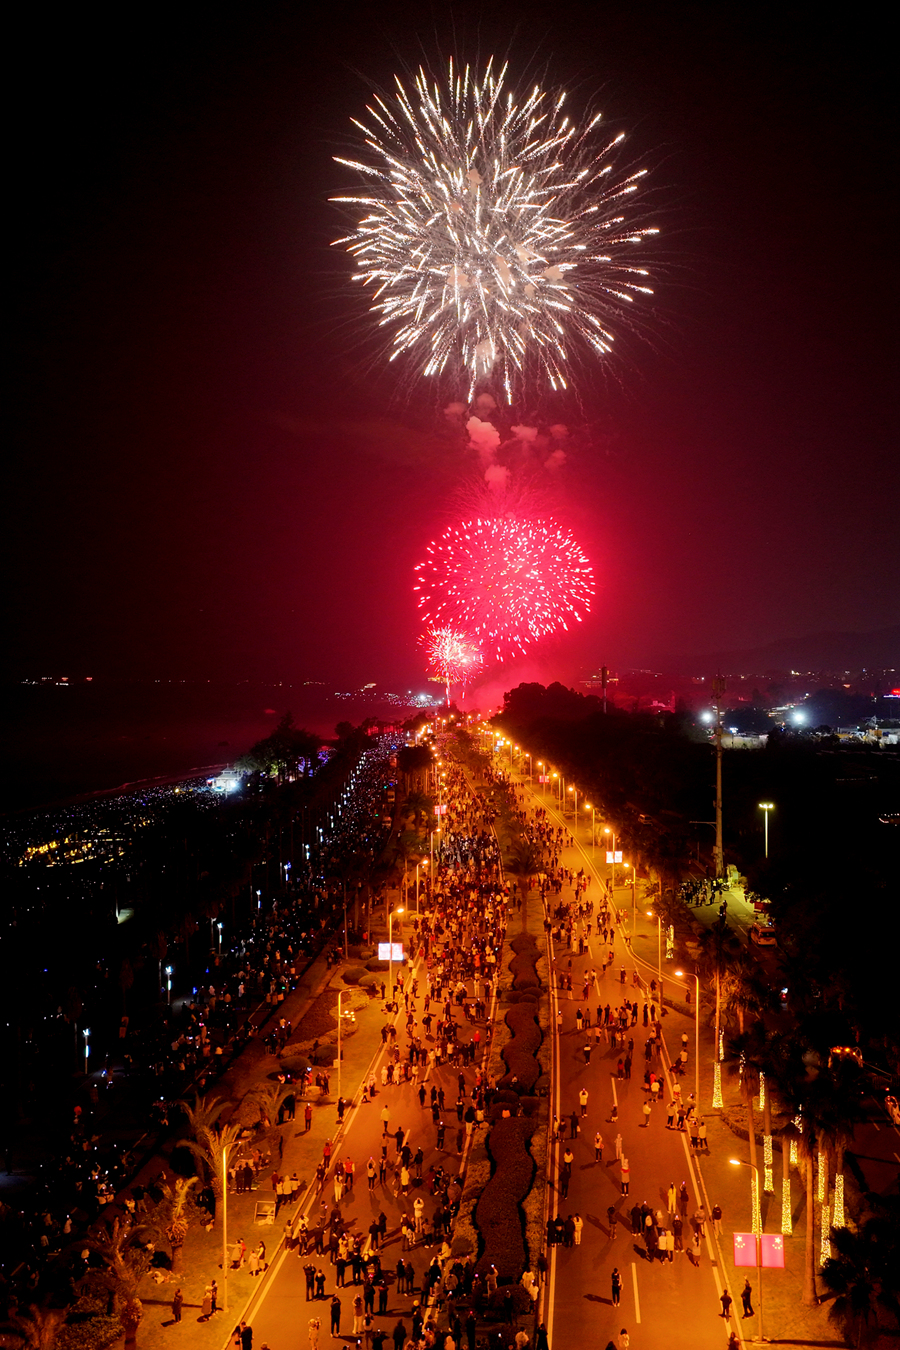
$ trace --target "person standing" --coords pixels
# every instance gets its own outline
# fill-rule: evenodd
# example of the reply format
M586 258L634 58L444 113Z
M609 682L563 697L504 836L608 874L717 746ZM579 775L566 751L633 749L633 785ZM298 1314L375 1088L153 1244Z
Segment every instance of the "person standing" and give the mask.
M629 1192L630 1178L630 1165L628 1159L623 1156L621 1166L621 1192L623 1196L628 1196Z
M649 1102L645 1101L642 1108L643 1120L643 1127L645 1128L649 1127L651 1112L651 1108Z
M722 1218L722 1210L720 1205L716 1203L713 1207L711 1214L716 1235L720 1237L722 1236L721 1222Z
M330 1307L330 1326L332 1339L337 1338L340 1332L341 1310L341 1303L336 1293L332 1299Z
M630 1344L630 1336L626 1328L621 1328L619 1335L619 1350L629 1350Z
M618 1268L614 1268L611 1278L611 1290L613 1306L619 1306L621 1294L622 1283Z
M594 1141L595 1157L595 1162L602 1162L602 1157L604 1146L604 1142L601 1132L596 1132Z
M314 1317L309 1320L308 1327L308 1337L310 1350L318 1350L319 1338L319 1334L321 1323L319 1317Z
M174 1322L179 1323L182 1319L183 1295L180 1287L175 1290L171 1305Z
M741 1298L743 1310L742 1317L746 1318L754 1315L754 1310L752 1304L752 1287L748 1278L746 1279L744 1286L741 1292Z
M721 1315L723 1319L728 1320L730 1316L730 1311L733 1301L726 1287L720 1297L722 1309Z
M585 1118L587 1114L588 1094L588 1090L583 1087L579 1094L580 1112L581 1118Z

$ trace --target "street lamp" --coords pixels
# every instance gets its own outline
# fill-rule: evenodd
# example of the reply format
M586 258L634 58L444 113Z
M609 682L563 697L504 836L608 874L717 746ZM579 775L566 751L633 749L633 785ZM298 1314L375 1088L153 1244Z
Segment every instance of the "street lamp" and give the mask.
M610 887L612 900L614 906L615 874L616 836L609 826L604 827L604 832L607 836L612 835L612 850L610 854L608 850L608 857L607 862L611 861L612 871Z
M416 865L416 915L419 916L419 871L420 867L429 865L429 859L425 858L419 860Z
M259 912L261 908L261 889L256 889L257 903L257 908Z
M693 978L695 982L695 1002L694 1006L695 1018L695 1101L698 1111L700 1102L699 1079L699 1036L700 992L699 975L695 973L691 976L680 970L675 970L675 976L684 979Z
M574 818L573 837L577 838L577 818L578 796L578 789L570 786L568 790L570 793L574 793Z
M393 1002L393 981L392 977L393 959L392 925L394 914L402 915L405 911L401 906L395 910L390 912L389 917L389 987L391 994L391 1002Z
M759 1172L757 1165L749 1161L729 1158L730 1164L736 1166L746 1166L752 1168L754 1174L752 1196L752 1227L756 1249L756 1265L758 1281L759 1305L759 1335L755 1339L760 1342L764 1341L763 1326L763 1284L761 1258L761 1238L762 1230L760 1214Z
M222 1211L223 1233L223 1255L222 1270L223 1274L222 1307L223 1312L227 1312L228 1304L228 1255L227 1232L227 1206L228 1184L227 1159L229 1144L224 1144L222 1148Z
M768 802L759 802L758 807L764 811L764 855L767 860L768 857L768 830L769 812L774 810L774 803Z
M172 978L174 968L170 965L167 965L165 969L167 980L167 1003L171 1006L171 1000Z
M662 986L661 963L661 917L652 911L646 911L648 917L656 920L658 928L658 974L660 1003L662 1006Z
M338 989L338 1027L337 1046L338 1068L338 1097L342 1096L341 1072L342 1064L342 997L344 991Z
M220 920L216 924L218 935L218 954L221 955L221 944L223 924Z
M88 1072L88 1067L90 1048L89 1042L90 1040L90 1028L85 1028L83 1034L85 1043L84 1050L84 1070L86 1075Z
M636 923L636 870L633 864L627 863L623 863L623 867L626 873L630 870L630 881L632 889L632 935L634 934ZM629 879L627 875L624 880L625 885L629 884Z
M591 838L592 854L595 854L596 848L595 821L595 809L588 801L583 808L587 811L590 811L591 815L590 825L591 831Z

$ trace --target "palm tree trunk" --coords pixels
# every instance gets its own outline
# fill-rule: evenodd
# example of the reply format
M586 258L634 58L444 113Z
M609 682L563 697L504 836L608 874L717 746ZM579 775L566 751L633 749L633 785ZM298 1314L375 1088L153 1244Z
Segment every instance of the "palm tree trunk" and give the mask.
M816 1292L815 1271L815 1183L812 1152L807 1148L803 1157L804 1179L806 1194L806 1231L804 1261L803 1292L803 1304L810 1307L816 1306L818 1301Z

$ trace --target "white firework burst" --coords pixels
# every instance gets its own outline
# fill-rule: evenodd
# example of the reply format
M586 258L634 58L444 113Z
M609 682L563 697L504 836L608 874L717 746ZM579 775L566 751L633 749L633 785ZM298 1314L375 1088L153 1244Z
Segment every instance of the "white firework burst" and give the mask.
M524 378L543 377L555 390L567 387L567 367L579 348L604 358L636 298L651 293L636 247L657 230L629 225L622 210L647 170L616 172L613 159L625 133L606 140L599 136L599 113L579 129L563 112L565 93L549 93L536 86L521 101L505 88L507 66L496 72L490 60L482 76L450 67L442 85L421 68L409 92L398 77L393 97L376 97L367 108L367 121L353 121L364 137L367 160L336 159L372 184L364 193L332 198L354 210L353 232L338 241L355 259L354 278L372 290L370 307L389 334L391 359L408 352L426 376L464 370L470 399L479 380L491 374L512 400L512 389Z

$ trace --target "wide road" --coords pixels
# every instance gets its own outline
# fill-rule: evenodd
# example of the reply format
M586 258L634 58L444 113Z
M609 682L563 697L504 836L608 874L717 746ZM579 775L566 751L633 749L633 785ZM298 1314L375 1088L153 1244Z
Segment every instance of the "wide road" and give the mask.
M722 1291L710 1223L706 1225L698 1257L692 1254L690 1218L706 1202L686 1134L666 1128L666 1103L672 1099L672 1076L656 1057L651 1067L665 1074L665 1087L645 1127L644 1052L648 1032L642 1024L643 998L633 984L634 961L619 924L613 941L614 962L605 975L599 975L610 946L597 944L596 922L585 955L553 943L556 972L572 966L572 996L552 988L550 1024L559 1026L554 1049L553 1112L560 1120L578 1113L580 1132L572 1142L570 1131L554 1148L550 1216L580 1215L584 1223L580 1245L549 1248L550 1270L544 1314L552 1347L618 1345L622 1328L627 1330L633 1350L668 1350L687 1343L694 1350L721 1350L727 1339L718 1298ZM667 1189L673 1181L679 1190L684 1181L689 1195L684 1232L684 1250L671 1260L650 1259L644 1239L632 1235L631 1207L645 1203L663 1213L668 1228ZM635 1040L631 1081L618 1080L615 1072L623 1051L611 1047L605 1035L594 1045L598 1004L615 1009L626 1000L641 1002L637 1025L625 1034ZM589 895L598 906L607 869L590 850L573 846L563 851L562 866L594 873ZM592 1052L587 1064L584 1049L587 1034L576 1031L576 1009L590 1008ZM560 1162L567 1146L575 1154L567 1196L561 1195ZM617 888L616 898L630 919L631 890ZM620 1304L613 1305L612 1276L617 1268L621 1281ZM630 1168L629 1195L622 1195L622 1157ZM681 1082L685 1101L693 1086L693 1063ZM582 999L584 976L599 973L586 1001ZM604 1142L602 1162L595 1161L594 1136L599 1130ZM587 1115L580 1120L579 1093L588 1090ZM531 801L552 810L552 798L529 794ZM607 1215L609 1205L616 1207L617 1224L613 1235ZM681 1022L678 1018L677 1045L670 1047L674 1059L681 1048ZM639 975L649 981L654 971L642 962ZM619 1119L610 1120L615 1103Z

